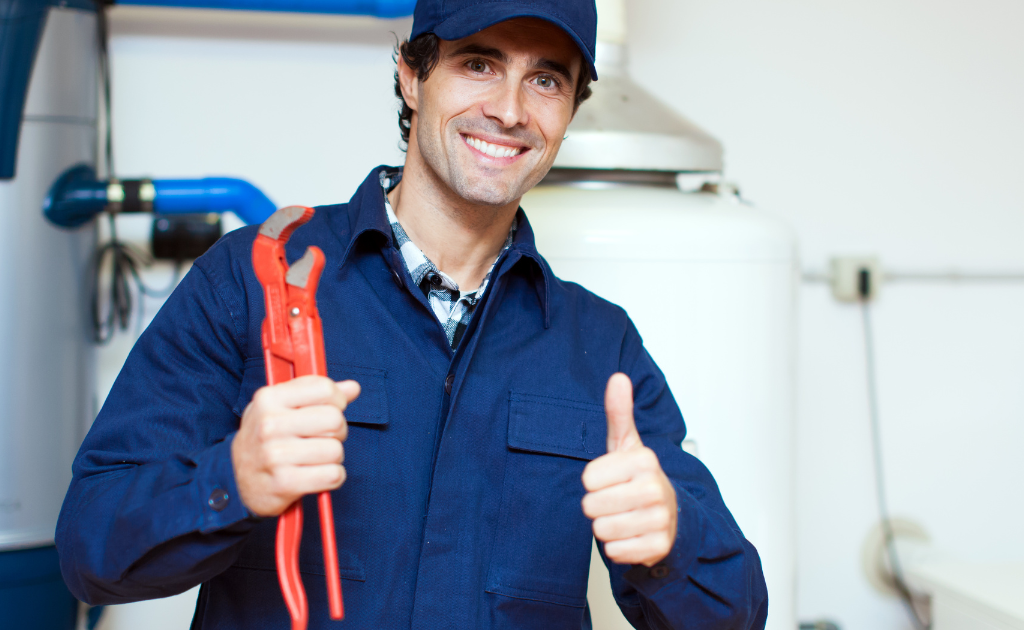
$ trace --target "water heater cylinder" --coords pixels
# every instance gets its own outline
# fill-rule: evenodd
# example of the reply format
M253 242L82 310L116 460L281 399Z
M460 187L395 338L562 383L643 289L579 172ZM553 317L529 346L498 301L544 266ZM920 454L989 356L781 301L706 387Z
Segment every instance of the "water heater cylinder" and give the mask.
M87 329L88 263L95 245L93 230L64 231L49 224L40 211L48 188L63 171L75 163L94 163L96 153L97 77L96 15L89 10L51 9L37 55L23 116L15 179L0 182L0 358L0 495L0 552L52 545L57 516L71 477L71 464L92 413L94 359Z
M535 231L538 248L560 278L575 282L625 308L636 325L650 354L662 369L686 420L689 444L715 477L728 507L761 556L770 599L768 630L790 630L795 627L794 577L795 565L794 509L795 301L798 270L794 234L783 222L740 202L734 194L684 193L675 188L625 184L607 186L561 184L536 187L521 201ZM589 600L595 630L629 630L608 592L607 571L594 555Z

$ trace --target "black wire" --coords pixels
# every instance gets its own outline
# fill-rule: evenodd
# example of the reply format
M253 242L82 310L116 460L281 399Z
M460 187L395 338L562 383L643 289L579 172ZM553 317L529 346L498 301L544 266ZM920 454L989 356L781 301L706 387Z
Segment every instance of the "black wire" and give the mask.
M91 300L94 342L104 344L111 340L117 329L126 331L131 321L134 305L133 286L139 298L139 312L137 316L137 332L141 332L143 316L144 297L159 298L166 297L172 292L180 278L181 261L176 261L173 276L169 284L161 289L154 289L146 285L139 274L139 268L151 265L154 261L147 254L118 239L114 214L108 214L111 235L109 241L97 249L93 263ZM111 266L109 294L105 310L101 298L103 287L103 271L109 257Z
M134 310L133 286L138 295L139 307L137 318L137 333L141 333L144 316L144 297L161 298L170 294L180 278L181 261L176 261L173 276L169 285L162 289L154 289L144 284L138 268L152 265L153 258L117 238L116 213L108 212L110 235L108 242L98 247L93 260L91 302L94 341L100 345L110 341L118 328L123 331L127 330ZM97 32L100 79L104 103L103 113L105 126L104 153L107 179L115 179L112 134L111 79L108 48L109 32L105 2L97 5ZM101 298L103 287L103 271L110 258L110 281L106 309Z
M111 77L109 58L109 29L107 13L107 6L106 2L99 2L97 8L97 30L99 66L101 86L103 92L104 110L104 152L106 173L108 177L113 177L115 172L113 157L112 128Z
M888 508L883 462L875 364L873 333L870 314L870 307L866 297L861 300L865 346L865 354L869 410L872 437L876 487L876 494L886 550L892 572L893 581L902 601L910 616L915 627L919 630L927 630L931 627L919 614L914 602L914 596L906 582L899 557L895 545L895 537Z

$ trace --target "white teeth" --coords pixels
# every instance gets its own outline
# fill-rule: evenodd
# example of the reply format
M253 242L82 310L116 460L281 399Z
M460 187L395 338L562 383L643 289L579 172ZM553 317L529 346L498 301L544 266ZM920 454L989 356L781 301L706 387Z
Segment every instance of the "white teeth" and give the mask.
M521 152L520 148L491 144L477 138L469 136L465 136L466 143L483 153L495 158L513 157Z

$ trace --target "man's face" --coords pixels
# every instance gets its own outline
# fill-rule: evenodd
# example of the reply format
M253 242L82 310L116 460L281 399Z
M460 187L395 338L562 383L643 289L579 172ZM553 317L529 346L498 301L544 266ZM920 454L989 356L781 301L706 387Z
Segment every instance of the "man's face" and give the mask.
M505 21L461 40L441 41L438 64L425 81L417 83L410 151L418 151L428 168L458 196L477 205L503 206L514 202L547 175L574 112L575 85L582 66L579 49L561 28L536 18Z

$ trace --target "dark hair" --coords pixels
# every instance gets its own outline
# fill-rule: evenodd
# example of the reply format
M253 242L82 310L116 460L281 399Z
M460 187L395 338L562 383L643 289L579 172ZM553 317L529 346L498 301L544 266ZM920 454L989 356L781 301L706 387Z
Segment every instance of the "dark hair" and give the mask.
M416 72L417 79L421 81L426 80L435 67L439 59L440 39L434 33L424 33L411 41L406 40L397 45L394 58L396 62L395 79L395 94L401 101L401 110L399 114L399 125L403 146L403 150L407 148L411 129L412 109L406 104L402 95L397 66L397 58L399 54L407 65ZM585 62L581 68L577 81L573 111L575 112L581 104L591 96L592 92L590 86L592 79Z

